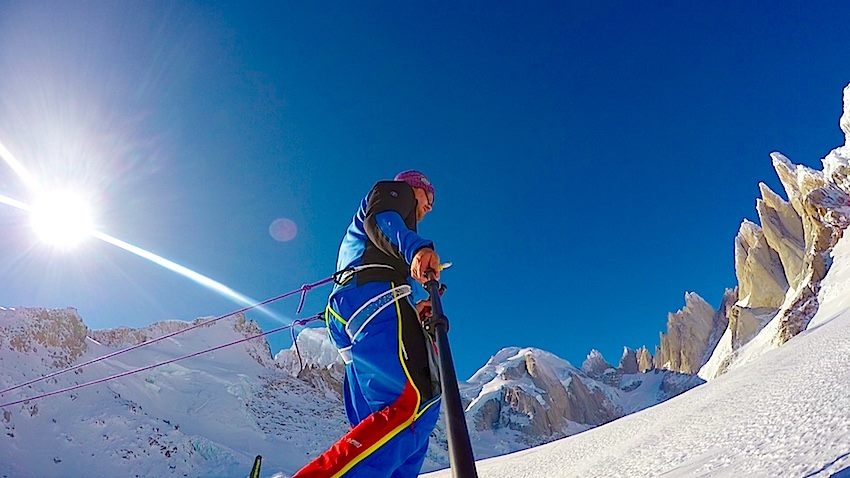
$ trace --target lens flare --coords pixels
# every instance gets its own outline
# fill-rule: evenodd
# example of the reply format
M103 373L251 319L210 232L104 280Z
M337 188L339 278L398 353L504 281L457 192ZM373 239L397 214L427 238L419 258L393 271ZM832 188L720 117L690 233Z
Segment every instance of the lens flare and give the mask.
M96 238L131 253L148 260L158 265L190 279L242 305L255 305L257 301L238 292L225 285L206 276L149 251L133 245L109 235L99 231L93 231L92 235ZM289 322L265 307L258 307L257 309L279 322L284 323Z
M66 191L58 191L42 195L35 203L30 211L31 223L38 237L44 242L58 248L65 249L72 248L91 235L93 231L92 213L88 204L80 195Z
M39 186L37 182L24 167L5 147L1 142L0 144L0 156L19 177L25 185L25 186L31 190L38 190Z
M0 203L1 203L26 211L30 211L31 209L28 205L24 203L4 195L0 194Z
M287 242L293 240L297 234L297 226L295 222L287 218L279 218L274 220L269 227L269 233L276 241L283 242Z
M219 282L156 254L96 230L92 222L91 212L80 197L66 192L62 193L39 194L40 190L38 183L1 143L0 156L13 170L33 193L39 196L39 200L34 207L0 193L0 203L25 211L30 213L33 226L40 237L47 242L65 247L89 236L93 237L150 261L173 272L177 273L213 291L242 305L255 305L257 301L234 290ZM291 322L265 307L257 307L258 311L281 323Z

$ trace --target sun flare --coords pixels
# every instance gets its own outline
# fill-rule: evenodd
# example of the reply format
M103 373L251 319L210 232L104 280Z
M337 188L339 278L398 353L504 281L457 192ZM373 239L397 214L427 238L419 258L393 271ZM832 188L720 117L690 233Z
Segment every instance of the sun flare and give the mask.
M72 192L63 191L46 194L39 198L33 205L31 211L31 223L36 234L42 241L55 247L65 249L72 248L91 235L93 231L93 221L91 208L81 196Z

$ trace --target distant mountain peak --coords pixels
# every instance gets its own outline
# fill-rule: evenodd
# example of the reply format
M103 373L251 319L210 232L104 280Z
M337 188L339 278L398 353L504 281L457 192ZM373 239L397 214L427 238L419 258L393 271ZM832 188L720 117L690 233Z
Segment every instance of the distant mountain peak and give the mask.
M605 359L602 354L602 353L595 349L592 349L582 364L581 370L591 377L600 377L608 370L613 368Z

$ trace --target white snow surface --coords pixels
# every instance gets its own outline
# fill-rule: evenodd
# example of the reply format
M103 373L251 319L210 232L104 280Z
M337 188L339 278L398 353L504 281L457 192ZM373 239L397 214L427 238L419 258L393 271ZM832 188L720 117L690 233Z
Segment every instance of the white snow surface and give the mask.
M781 347L763 351L743 365L716 379L658 405L585 432L535 448L477 462L480 478L597 477L811 477L850 477L850 336L850 237L843 237L833 251L833 264L823 281L819 296L820 308L806 330ZM452 476L448 470L422 475L437 478Z
M297 351L294 344L288 349L282 350L275 355L275 361L284 368L291 369L297 374L298 368L295 367L308 364L317 365L323 368L327 368L336 363L341 363L341 359L339 353L327 337L327 329L323 328L305 328L298 333L296 340L298 346ZM297 354L300 354L302 360L298 360Z

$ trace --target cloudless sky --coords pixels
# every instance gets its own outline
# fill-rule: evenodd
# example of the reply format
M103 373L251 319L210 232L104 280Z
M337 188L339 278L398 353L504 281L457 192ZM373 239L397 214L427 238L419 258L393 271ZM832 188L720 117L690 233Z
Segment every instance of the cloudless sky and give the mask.
M850 7L847 2L462 2L78 2L0 2L0 140L38 179L57 186L71 181L92 196L102 231L176 261L259 301L332 274L341 237L359 201L375 182L408 168L423 169L436 186L435 210L420 224L420 234L434 240L442 257L456 265L442 276L450 288L444 298L459 375L466 378L503 346L532 346L549 350L579 366L592 347L616 364L624 346L655 348L669 313L684 306L684 292L695 291L717 308L725 287L734 287L733 240L743 218L754 220L760 180L784 196L767 154L778 149L797 163L820 168L820 158L844 141L838 125L843 87L850 82L850 45L845 36ZM61 254L36 242L23 212L0 204L0 306L76 307L89 327L141 326L163 319L221 315L241 306L167 269L97 240ZM12 170L0 162L0 193L29 203L32 199ZM297 224L295 239L283 242L271 238L269 225L280 217ZM329 287L310 293L305 314L321 310ZM296 298L273 307L282 317L293 318ZM266 315L250 313L266 329L277 324ZM287 335L272 340L273 349L289 345Z

